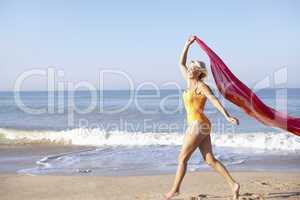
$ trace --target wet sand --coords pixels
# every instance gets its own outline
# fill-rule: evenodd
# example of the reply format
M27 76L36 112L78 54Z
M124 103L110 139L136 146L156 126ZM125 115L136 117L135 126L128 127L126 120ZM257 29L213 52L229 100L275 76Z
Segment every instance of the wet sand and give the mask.
M22 145L18 144L14 145L15 144L0 144L0 174L11 173L15 173L19 170L27 168L36 167L36 162L46 156L57 154L61 154L69 152L80 151L88 149L94 149L93 147L77 146L56 145L50 144L52 145L38 144L26 144Z
M47 155L64 153L91 149L94 147L84 147L55 145L13 145L9 145L0 145L0 200L39 200L43 199L50 200L63 200L67 199L78 200L105 200L161 200L163 194L169 190L173 182L175 173L169 174L145 176L84 176L84 174L71 176L45 175L36 176L32 175L17 174L18 170L35 166L37 161ZM269 199L279 200L282 199L300 199L300 171L292 171L274 171L266 168L262 171L231 171L233 176L241 185L240 200ZM230 189L223 178L214 171L203 171L199 172L188 172L183 182L180 196L173 198L178 200L205 199L214 199L218 200L227 199L231 197ZM285 159L286 166L290 161ZM297 164L299 159L297 159L293 165ZM282 159L275 161L282 163Z

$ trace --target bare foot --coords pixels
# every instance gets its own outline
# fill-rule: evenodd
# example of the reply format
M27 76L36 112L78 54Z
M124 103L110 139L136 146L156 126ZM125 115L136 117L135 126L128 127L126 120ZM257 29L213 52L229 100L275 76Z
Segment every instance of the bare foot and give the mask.
M234 183L233 188L232 186L233 198L231 199L235 200L238 200L239 198L239 193L240 185L238 183Z
M173 197L177 196L181 193L177 192L171 191L165 194L164 195L164 199L162 200L169 200Z

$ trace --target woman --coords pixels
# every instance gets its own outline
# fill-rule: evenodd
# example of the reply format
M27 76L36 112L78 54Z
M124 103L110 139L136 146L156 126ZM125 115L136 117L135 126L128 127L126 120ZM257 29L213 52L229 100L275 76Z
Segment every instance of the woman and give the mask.
M180 58L180 68L183 76L187 83L187 88L183 93L183 98L187 115L188 127L185 134L181 151L178 160L178 166L173 186L169 192L164 195L164 199L168 200L180 194L180 186L186 171L188 161L195 149L198 147L206 163L212 167L216 171L223 176L231 188L234 200L238 199L240 185L231 176L223 164L213 156L210 134L211 130L211 124L209 120L203 112L207 98L211 101L214 106L221 112L230 123L237 125L239 124L238 119L229 115L225 108L221 105L218 99L214 95L208 85L203 82L207 77L207 71L205 65L202 61L191 61L187 67L186 61L188 50L191 45L195 40L195 36L191 36L186 43Z

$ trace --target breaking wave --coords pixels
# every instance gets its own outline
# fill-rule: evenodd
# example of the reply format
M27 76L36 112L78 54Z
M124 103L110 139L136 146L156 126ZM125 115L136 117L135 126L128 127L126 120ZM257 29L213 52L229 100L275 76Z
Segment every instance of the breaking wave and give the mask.
M0 133L3 138L17 144L34 144L38 143L70 145L95 146L135 146L158 145L181 145L183 140L183 133L175 133L142 132L106 131L98 129L84 129L80 128L61 131L33 131L12 129L0 128ZM258 132L254 133L232 133L228 134L212 133L211 136L213 145L222 147L245 148L249 148L269 150L300 150L300 137L294 136L286 132L277 133L267 132Z

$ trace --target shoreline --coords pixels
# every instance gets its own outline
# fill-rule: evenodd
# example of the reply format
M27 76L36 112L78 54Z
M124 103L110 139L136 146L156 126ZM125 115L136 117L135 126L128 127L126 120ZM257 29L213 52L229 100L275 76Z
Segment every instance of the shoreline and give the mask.
M81 146L56 145L34 144L0 144L0 174L18 174L18 170L34 167L36 166L36 162L41 159L47 156L51 155L62 154L70 152L79 151L90 149L94 149L93 147Z
M56 145L34 144L0 144L0 175L12 174L13 175L26 175L24 174L39 176L98 176L113 176L117 177L136 176L175 175L177 165L167 170L162 170L159 168L151 168L147 170L143 169L144 166L134 166L139 168L128 170L122 169L122 165L117 170L110 168L99 166L99 169L95 168L89 168L89 164L88 164L82 168L76 168L72 164L68 170L59 170L53 171L42 168L40 171L39 167L43 165L38 165L37 162L46 157L54 155L54 159L58 155L71 154L98 149L97 147L85 146ZM225 164L226 168L231 172L261 172L266 171L276 173L282 173L291 172L300 173L300 158L298 154L292 155L267 155L257 158L253 155L251 159L247 160L240 164ZM212 172L213 170L204 163L199 163L203 166L196 169L192 167L187 170L188 173L201 172ZM190 167L190 161L187 166ZM196 157L199 155L192 155Z
M37 176L2 174L0 176L0 191L2 200L37 199L55 199L60 200L64 199L81 200L85 199L134 200L157 200L161 199L163 194L169 190L173 182L174 175L135 176L123 176L119 177L113 176L48 176L50 175ZM292 172L277 173L269 172L232 172L233 178L241 184L240 195L240 199L250 200L257 199L300 199L300 173ZM176 199L180 200L197 199L199 195L206 196L204 199L227 199L231 197L230 188L222 177L215 172L188 172L182 182L181 193Z

